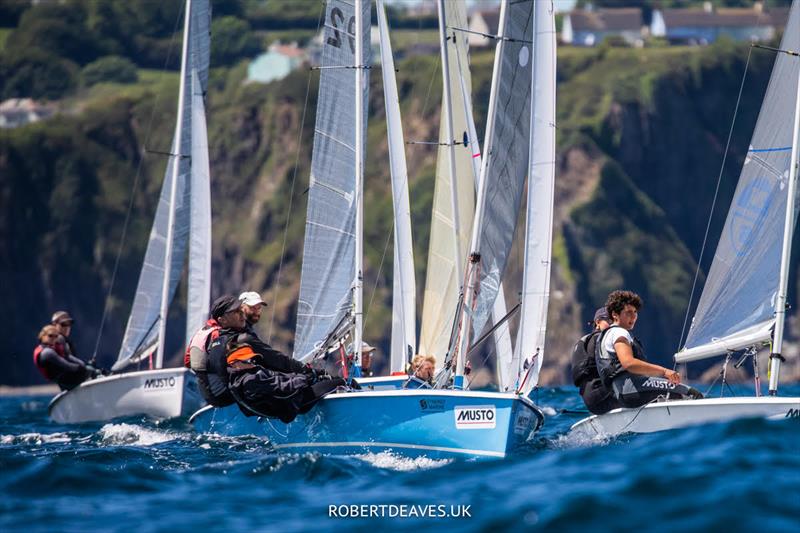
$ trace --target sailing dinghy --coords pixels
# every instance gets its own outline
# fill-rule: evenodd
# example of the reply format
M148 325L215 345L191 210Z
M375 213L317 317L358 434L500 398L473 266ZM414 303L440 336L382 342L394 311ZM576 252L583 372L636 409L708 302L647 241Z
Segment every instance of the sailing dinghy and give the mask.
M366 64L363 52L369 41L362 22L371 20L369 2L329 0L326 9L326 26L315 133L297 330L294 357L305 362L323 355L330 347L343 346L342 338L352 336L353 357L357 366L361 343L361 248L362 172L366 122L362 113L367 101ZM236 407L203 409L189 419L198 430L227 434L252 434L266 436L276 449L339 454L390 451L407 456L450 457L504 457L523 445L543 423L543 414L527 396L528 389L521 387L511 392L464 391L463 358L454 357L452 376L435 389L352 391L329 394L312 411L287 424L268 418L244 417ZM517 138L523 152L522 177L533 167L531 124L546 123L552 134L553 122L536 120L530 103L532 79L537 76L536 93L545 92L539 104L554 113L555 34L552 2L503 2L491 99L499 102L498 134ZM515 172L506 163L507 147L497 145L498 172ZM446 45L444 22L445 0L439 0L441 44ZM443 70L448 70L447 54L443 52ZM446 124L453 112L445 105ZM344 34L347 27L355 27L354 35ZM448 139L454 139L452 126L448 125ZM457 316L455 301L450 312Z
M161 193L131 312L120 351L111 372L123 372L86 381L74 389L60 393L49 404L49 415L55 422L70 423L108 420L119 417L143 415L161 418L188 416L204 404L193 372L184 368L162 368L167 311L180 279L188 248L189 262L186 340L205 323L210 297L211 231L209 165L204 101L208 78L210 43L210 7L207 0L186 0L177 123ZM149 369L126 372L121 371L149 360Z
M571 432L585 436L613 436L623 433L647 433L742 418L756 417L774 419L800 417L800 397L778 397L777 393L782 356L792 238L797 218L796 206L800 118L800 3L796 0L793 4L741 174L705 285L683 349L674 355L675 363L686 363L726 355L722 377L732 356L743 353L738 366L748 357L752 357L755 377L755 396L658 401L635 409L616 409L606 414L591 416L573 425ZM761 396L757 352L764 345L771 346L769 373L769 396Z

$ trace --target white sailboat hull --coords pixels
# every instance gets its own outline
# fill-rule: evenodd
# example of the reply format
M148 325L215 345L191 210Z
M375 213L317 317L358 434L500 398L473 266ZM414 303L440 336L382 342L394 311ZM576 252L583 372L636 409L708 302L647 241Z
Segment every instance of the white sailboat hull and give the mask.
M601 437L612 437L626 433L647 433L745 418L758 418L779 419L800 417L800 397L731 397L727 398L709 398L698 400L678 400L653 403L637 408L619 408L602 415L595 415L579 421L571 427L570 433L590 438Z
M59 423L77 423L93 421L104 421L122 417L143 415L158 418L170 418L190 415L205 403L200 395L195 374L186 368L166 368L126 373L102 377L86 381L74 389L62 392L49 403L49 414L51 419Z

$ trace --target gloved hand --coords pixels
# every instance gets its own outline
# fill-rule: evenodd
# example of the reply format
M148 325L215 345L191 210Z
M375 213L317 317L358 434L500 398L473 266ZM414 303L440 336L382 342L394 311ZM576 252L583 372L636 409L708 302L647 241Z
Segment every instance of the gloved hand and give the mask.
M102 375L102 374L101 370L87 363L86 368L88 373L91 378L96 378Z

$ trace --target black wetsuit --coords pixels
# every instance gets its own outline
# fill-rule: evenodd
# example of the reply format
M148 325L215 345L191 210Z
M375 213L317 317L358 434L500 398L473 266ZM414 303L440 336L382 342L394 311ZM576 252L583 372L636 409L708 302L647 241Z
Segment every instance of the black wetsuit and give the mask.
M83 361L72 355L68 354L63 356L58 354L53 347L43 345L41 350L36 358L36 363L43 373L48 379L57 383L62 390L70 390L92 376L92 369L88 367Z
M610 389L605 386L598 372L595 359L595 351L597 342L601 334L601 330L596 330L580 338L575 344L572 355L572 376L574 385L579 388L581 397L589 411L594 414L603 414L611 410L622 406Z
M344 379L317 372L266 344L252 333L244 332L229 341L228 354L242 347L252 348L252 356L245 360L236 360L228 363L229 386L232 393L244 414L251 416L265 416L278 418L285 423L291 422L298 415L309 411L317 401L340 386L347 385Z
M597 342L596 349L596 366L605 386L611 389L616 399L625 407L638 407L651 402L661 396L674 399L702 398L702 394L695 389L684 384L675 384L663 377L646 376L635 374L624 370L614 350L608 351L604 349L602 344L606 334L621 326L612 326L603 332ZM641 345L635 339L632 346L634 358L646 361Z

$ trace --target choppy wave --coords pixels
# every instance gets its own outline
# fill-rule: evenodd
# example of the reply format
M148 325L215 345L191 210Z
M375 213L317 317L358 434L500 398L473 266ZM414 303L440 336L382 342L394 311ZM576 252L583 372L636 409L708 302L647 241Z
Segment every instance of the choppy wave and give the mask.
M667 530L794 531L800 519L800 421L743 420L646 435L586 439L567 432L584 414L572 388L541 390L536 402L545 409L546 423L523 454L501 461L410 459L387 452L342 457L316 454L278 453L262 438L197 434L183 421L154 422L135 418L106 424L57 425L47 421L45 398L1 398L0 404L0 525L1 531L240 531L305 531L312 529L356 531L426 529L579 531L610 530ZM360 518L329 516L332 507L391 511L394 516ZM402 510L427 508L439 510L467 509L470 516L444 517L399 516Z

